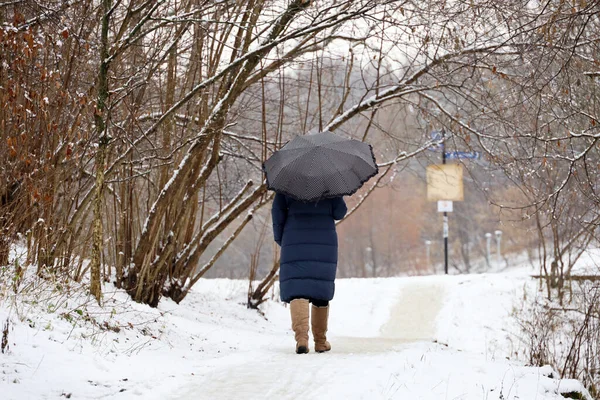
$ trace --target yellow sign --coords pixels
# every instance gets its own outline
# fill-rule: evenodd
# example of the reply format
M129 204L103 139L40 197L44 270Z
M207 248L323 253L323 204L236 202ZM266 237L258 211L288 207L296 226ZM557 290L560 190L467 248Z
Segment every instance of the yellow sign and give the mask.
M430 201L446 200L451 201L461 201L464 199L463 184L463 166L460 164L443 164L439 165L431 165L427 167L427 199Z

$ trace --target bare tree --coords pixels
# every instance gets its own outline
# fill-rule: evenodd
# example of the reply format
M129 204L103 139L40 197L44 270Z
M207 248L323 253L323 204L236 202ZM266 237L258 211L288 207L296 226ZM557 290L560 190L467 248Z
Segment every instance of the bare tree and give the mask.
M31 229L32 252L41 271L55 270L80 280L88 270L83 262L92 243L92 291L98 295L98 278L113 279L136 300L155 306L164 294L179 302L230 246L257 209L268 202L260 164L293 134L326 129L376 143L382 172L352 206L350 219L376 188L432 145L425 128L446 126L456 144L486 152L491 159L503 164L511 177L511 166L524 159L542 163L538 148L546 146L545 159L565 163L568 179L574 181L591 161L597 135L593 132L594 111L573 106L577 83L566 79L572 71L593 71L596 1L567 8L558 0L525 7L517 0L498 6L495 1L436 2L362 0L331 3L309 0L229 2L197 0L155 0L51 2L44 8L29 0L19 5L1 5L2 43L20 43L3 51L3 60L18 54L38 69L0 68L1 84L15 91L1 101L13 105L14 113L2 112L3 140L10 144L2 157L25 166L16 174L2 173L3 211L3 228L16 232ZM5 223L39 196L48 201L23 224ZM27 78L30 85L42 88L35 96L17 89L16 79ZM32 147L21 146L19 134L31 143L39 129L50 133ZM410 129L397 130L399 114L412 124ZM19 152L26 148L37 166L28 165ZM595 186L583 183L585 196L595 196ZM44 182L25 189L32 176ZM566 129L576 120L584 130ZM547 96L560 100L547 108ZM47 188L44 194L35 194L34 188ZM565 85L557 85L556 77L564 77Z

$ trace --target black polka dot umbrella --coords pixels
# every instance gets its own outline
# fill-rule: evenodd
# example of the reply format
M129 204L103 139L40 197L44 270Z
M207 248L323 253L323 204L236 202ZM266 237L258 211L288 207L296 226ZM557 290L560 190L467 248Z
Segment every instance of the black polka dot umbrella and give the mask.
M342 137L329 132L324 132L312 135L297 136L263 163L263 169L266 174L268 189L278 192L298 200L307 202L353 194L367 181L378 173L375 157L371 146L363 142Z

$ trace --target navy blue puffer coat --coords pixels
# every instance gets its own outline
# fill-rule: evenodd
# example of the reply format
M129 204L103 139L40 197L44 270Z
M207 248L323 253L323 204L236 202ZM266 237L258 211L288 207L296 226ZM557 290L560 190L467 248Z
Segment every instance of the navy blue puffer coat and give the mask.
M342 197L307 203L297 201L278 193L273 202L272 212L274 239L281 246L280 269L280 295L282 301L288 302L295 298L306 298L330 301L333 297L338 255L338 242L335 224L335 220L341 220L348 210Z

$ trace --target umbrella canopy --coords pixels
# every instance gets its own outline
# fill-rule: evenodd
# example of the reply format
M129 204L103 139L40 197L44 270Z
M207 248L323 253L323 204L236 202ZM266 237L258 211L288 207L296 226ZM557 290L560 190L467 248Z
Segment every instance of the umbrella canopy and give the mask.
M378 173L375 157L371 146L363 142L338 136L330 132L324 132L312 135L297 136L263 163L263 169L266 174L268 189L288 196L298 200L307 202L353 194L367 181Z

